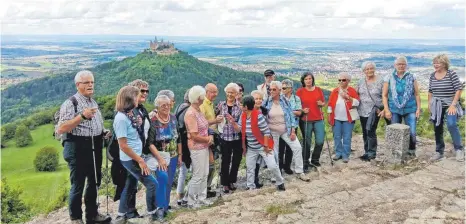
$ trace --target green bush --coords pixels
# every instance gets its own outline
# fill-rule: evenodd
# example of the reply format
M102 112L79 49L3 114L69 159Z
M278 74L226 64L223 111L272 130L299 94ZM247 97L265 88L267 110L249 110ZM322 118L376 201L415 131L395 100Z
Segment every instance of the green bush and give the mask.
M24 125L19 125L16 129L15 135L16 145L18 147L23 147L31 144L33 140L30 132L28 128Z
M1 182L1 223L20 223L26 221L30 216L29 208L25 204L20 198L22 191L23 190L19 189L11 188L7 183L6 178L3 178Z
M34 160L34 165L36 170L39 171L54 171L57 169L59 162L59 155L57 150L53 147L46 146L38 151Z

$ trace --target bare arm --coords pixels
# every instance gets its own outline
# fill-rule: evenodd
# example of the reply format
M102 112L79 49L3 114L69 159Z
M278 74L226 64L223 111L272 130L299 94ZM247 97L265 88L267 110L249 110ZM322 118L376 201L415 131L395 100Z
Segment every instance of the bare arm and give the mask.
M456 106L456 105L459 101L460 97L462 94L462 90L458 90L457 92L456 90L456 93L452 102L452 106Z
M429 112L431 112L430 107L430 103L432 99L432 93L430 92L428 92L428 108Z
M58 134L61 134L70 132L80 124L82 120L81 115L78 115L72 119L65 122L60 125L57 130Z
M416 112L416 116L418 119L420 115L421 105L420 93L418 84L417 80L414 81L415 93L414 91L415 95L416 102L417 108Z
M210 143L210 141L211 137L209 136L200 136L198 132L190 132L189 135L190 135L190 139L194 141L194 142L205 143Z
M383 85L382 96L383 104L386 111L389 111L388 104L388 91L389 85L388 83L384 83Z

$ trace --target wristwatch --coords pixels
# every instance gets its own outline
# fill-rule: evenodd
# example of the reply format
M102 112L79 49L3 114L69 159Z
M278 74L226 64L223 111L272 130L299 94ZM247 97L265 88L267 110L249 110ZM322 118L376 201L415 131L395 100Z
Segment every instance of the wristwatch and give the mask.
M82 114L84 113L80 113L80 115L83 120L87 120L87 118Z

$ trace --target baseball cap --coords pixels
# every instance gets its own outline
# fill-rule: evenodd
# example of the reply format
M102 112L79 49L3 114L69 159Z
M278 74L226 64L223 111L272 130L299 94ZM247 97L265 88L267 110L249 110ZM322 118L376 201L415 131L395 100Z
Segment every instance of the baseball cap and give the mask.
M264 76L271 76L275 75L274 71L269 69L264 72Z

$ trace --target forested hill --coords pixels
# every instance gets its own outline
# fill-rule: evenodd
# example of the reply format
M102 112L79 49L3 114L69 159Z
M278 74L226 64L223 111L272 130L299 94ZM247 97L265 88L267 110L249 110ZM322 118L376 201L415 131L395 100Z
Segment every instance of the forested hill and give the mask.
M96 96L102 96L115 95L122 86L135 79L139 78L149 82L151 91L149 100L152 102L157 92L162 89L170 89L175 92L177 103L181 102L185 91L190 87L194 85L204 85L209 82L216 83L219 88L219 98L224 99L224 93L223 88L230 82L240 82L244 84L246 92L250 92L257 85L263 81L263 76L257 73L237 71L229 68L215 65L199 60L192 56L180 51L180 53L167 56L158 55L147 52L140 53L134 57L130 57L123 60L106 63L90 69L94 73L96 86L95 89ZM34 80L16 85L10 87L1 91L2 105L2 123L7 123L26 116L37 110L60 105L63 101L76 92L76 88L74 84L74 77L76 72L57 75Z

